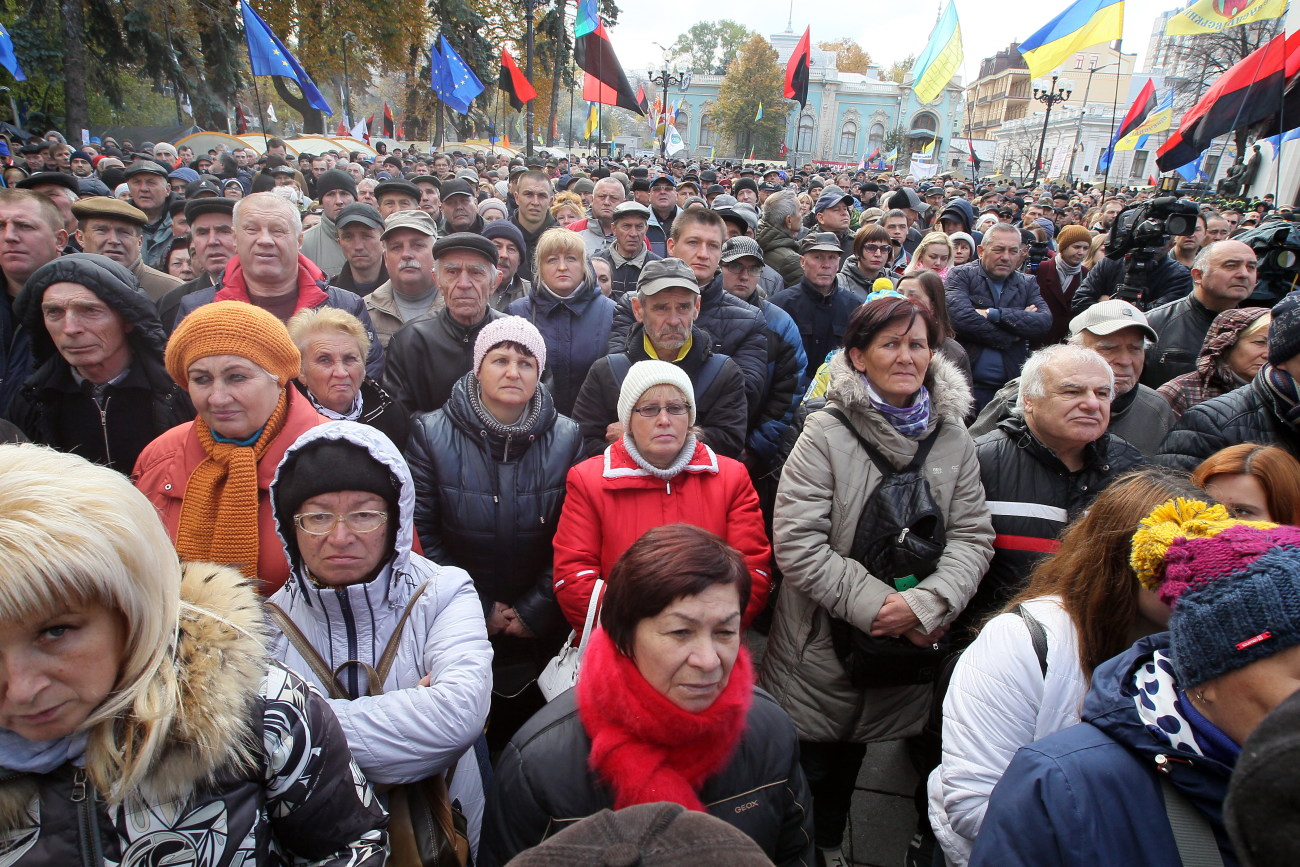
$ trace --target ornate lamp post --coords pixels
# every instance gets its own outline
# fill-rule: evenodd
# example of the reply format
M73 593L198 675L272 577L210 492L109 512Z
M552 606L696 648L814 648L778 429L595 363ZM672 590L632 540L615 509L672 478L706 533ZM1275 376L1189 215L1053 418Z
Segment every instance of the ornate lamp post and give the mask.
M1053 106L1068 100L1073 90L1073 83L1069 81L1061 81L1059 88L1057 83L1060 76L1060 70L1053 70L1050 83L1043 80L1035 82L1033 92L1033 98L1043 103L1046 107L1041 135L1030 185L1031 191L1036 185L1041 164L1047 130Z
M680 86L683 91L689 86L690 77L688 69L682 64L677 64L671 67L666 62L663 70L657 73L653 72L649 73L648 77L651 82L662 89L662 106L666 113L668 105L668 90L670 86ZM664 135L660 144L661 158L666 156L666 147L668 135L667 123L671 121L666 120ZM675 118L670 120L675 122Z

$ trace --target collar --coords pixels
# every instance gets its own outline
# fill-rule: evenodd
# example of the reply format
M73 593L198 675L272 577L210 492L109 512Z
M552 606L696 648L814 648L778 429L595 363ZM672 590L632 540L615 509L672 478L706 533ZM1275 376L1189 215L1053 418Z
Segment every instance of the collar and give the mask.
M622 267L629 264L634 266L639 269L644 267L646 256L648 250L643 247L635 258L624 258L614 246L609 247L609 253L615 267Z
M676 357L671 359L660 359L647 335L643 332L643 347L647 355L652 359L669 361L673 363L679 363L683 361L693 346L693 330Z

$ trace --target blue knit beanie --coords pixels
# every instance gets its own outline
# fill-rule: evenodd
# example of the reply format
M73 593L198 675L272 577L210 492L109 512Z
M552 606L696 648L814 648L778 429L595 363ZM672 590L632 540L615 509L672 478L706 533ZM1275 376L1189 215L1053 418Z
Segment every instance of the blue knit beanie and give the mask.
M1270 364L1277 366L1300 354L1300 292L1291 292L1272 308L1268 344L1269 348L1268 359Z

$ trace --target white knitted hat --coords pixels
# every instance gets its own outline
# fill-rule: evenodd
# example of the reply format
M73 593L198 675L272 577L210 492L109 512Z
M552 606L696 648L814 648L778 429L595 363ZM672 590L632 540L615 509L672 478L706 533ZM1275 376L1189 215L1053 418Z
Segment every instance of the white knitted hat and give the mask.
M671 385L681 391L690 407L688 413L689 425L693 426L696 422L696 406L692 382L689 377L679 366L659 360L645 360L632 365L622 384L617 407L619 419L625 430L629 428L631 415L636 404L645 392L658 385Z
M475 341L472 372L477 376L484 358L491 349L501 343L509 341L526 347L536 357L539 377L544 370L546 363L546 345L541 333L531 322L521 316L507 316L493 320L481 329Z

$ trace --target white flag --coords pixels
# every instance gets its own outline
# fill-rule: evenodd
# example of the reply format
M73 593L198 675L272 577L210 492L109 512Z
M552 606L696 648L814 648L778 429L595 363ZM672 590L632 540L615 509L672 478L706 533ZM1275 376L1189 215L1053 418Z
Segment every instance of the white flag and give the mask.
M363 119L356 124L350 131L351 137L369 142L369 130L366 121Z
M182 94L181 107L185 114L193 117L192 105L188 94Z
M273 104L267 104L267 115L269 120L274 123L278 121L274 108Z
M668 127L666 145L666 155L671 156L684 149L685 145L675 125L669 123Z

